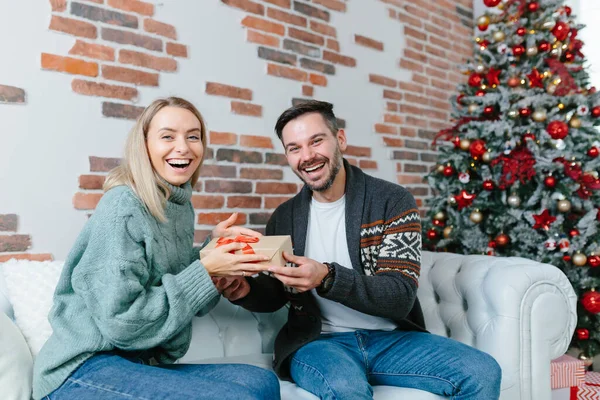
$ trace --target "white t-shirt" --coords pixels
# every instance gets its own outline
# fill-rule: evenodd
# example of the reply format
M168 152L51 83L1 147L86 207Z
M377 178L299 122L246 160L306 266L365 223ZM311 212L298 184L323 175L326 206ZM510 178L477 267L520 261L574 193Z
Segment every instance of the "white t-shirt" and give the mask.
M352 269L352 266L347 243L345 219L345 196L332 203L320 203L313 198L311 202L305 252L305 256L319 262L335 262L346 268ZM313 292L321 311L323 333L334 332L347 332L359 329L384 330L392 330L396 328L395 323L389 319L373 316L354 310L339 303L320 297L313 288Z

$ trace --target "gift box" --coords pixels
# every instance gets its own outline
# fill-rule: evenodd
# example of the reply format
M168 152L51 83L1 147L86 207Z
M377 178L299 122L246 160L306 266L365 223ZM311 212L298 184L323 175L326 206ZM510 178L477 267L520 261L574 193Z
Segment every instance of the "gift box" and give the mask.
M216 248L234 242L245 244L244 248L235 252L237 254L260 254L268 256L270 260L259 262L258 264L266 265L285 266L287 262L283 257L282 253L285 251L289 254L293 254L293 249L290 235L280 236L263 236L259 238L241 235L243 236L215 238L210 241L200 252L201 259L207 255Z
M596 372L587 372L585 375L585 381L581 386L577 386L552 390L552 400L600 400L600 373Z
M581 386L585 380L585 366L583 361L568 355L564 355L551 361L551 389L555 389L575 387Z

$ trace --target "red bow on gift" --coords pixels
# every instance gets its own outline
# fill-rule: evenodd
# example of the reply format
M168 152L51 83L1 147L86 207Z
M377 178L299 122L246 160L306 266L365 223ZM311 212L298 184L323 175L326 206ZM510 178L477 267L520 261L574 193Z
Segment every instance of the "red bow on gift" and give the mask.
M227 244L236 242L237 243L245 243L246 245L241 249L244 254L255 254L254 250L249 243L257 243L259 240L259 238L250 236L239 235L234 238L226 237L222 237L218 239L215 247L219 247ZM230 251L231 254L234 254L234 251Z

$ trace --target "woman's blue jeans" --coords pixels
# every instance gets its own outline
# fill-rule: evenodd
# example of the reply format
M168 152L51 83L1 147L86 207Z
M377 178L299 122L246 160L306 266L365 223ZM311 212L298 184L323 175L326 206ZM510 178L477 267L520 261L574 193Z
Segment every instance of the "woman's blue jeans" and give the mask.
M373 399L372 385L381 385L414 388L459 400L497 400L500 394L501 370L495 359L488 354L454 340L432 334L417 332L359 330L354 332L323 334L316 340L300 348L294 355L291 361L291 376L299 386L323 399L352 400Z
M81 366L56 390L45 399L54 400L110 400L136 400L140 399L155 400L169 399L174 400L209 399L224 400L267 400L280 400L280 391L279 382L274 373L261 368L242 364L178 364L151 366L111 353L97 355L89 359Z

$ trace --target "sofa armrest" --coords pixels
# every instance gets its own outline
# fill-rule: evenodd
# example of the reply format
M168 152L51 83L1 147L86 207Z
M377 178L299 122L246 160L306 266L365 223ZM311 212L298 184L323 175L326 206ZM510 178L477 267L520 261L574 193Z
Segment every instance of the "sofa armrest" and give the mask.
M423 304L427 327L434 333L446 335L493 355L503 369L502 399L540 400L550 398L550 361L566 352L576 325L576 306L577 298L571 285L564 273L554 266L516 257L465 256L453 254L424 252L423 263L431 266L422 277L419 298Z
M31 399L33 366L33 360L30 351L24 338L17 326L4 313L0 312L0 386L3 399L27 400Z

